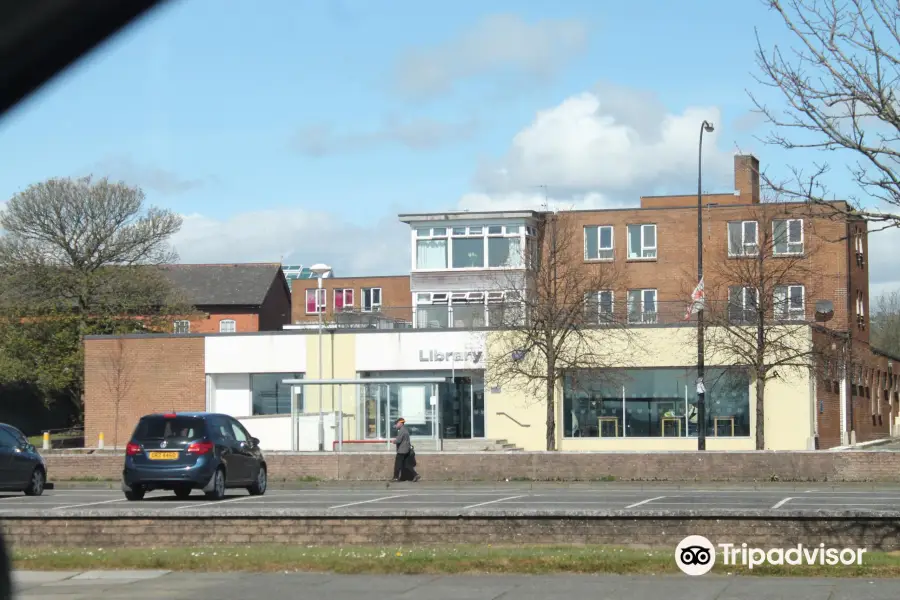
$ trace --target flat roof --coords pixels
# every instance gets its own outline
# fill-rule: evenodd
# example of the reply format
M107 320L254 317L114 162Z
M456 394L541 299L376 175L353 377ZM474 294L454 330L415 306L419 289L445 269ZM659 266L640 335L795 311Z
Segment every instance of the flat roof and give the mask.
M406 213L398 215L399 220L404 223L438 221L455 221L474 220L538 218L542 213L541 211L529 210L522 210L518 211L453 211L426 213Z

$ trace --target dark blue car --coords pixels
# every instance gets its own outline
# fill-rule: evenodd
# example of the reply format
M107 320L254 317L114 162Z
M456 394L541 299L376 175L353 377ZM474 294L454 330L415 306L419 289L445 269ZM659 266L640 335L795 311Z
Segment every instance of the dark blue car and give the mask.
M0 423L0 491L10 491L23 492L27 495L34 496L40 496L44 491L47 478L47 469L43 458L20 430L11 425Z
M224 498L226 488L246 488L251 495L263 495L267 486L267 469L265 459L259 447L259 440L251 436L239 421L228 415L208 413L172 413L147 415L140 419L127 446L123 475L122 488L127 500L141 500L147 492L154 490L173 490L178 498L187 498L195 488L202 490L208 498L215 500Z

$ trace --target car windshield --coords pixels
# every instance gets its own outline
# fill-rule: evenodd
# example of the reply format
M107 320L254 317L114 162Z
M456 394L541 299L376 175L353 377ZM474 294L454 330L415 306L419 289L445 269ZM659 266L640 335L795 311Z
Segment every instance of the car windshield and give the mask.
M204 437L206 432L205 420L195 417L176 417L151 416L142 418L137 427L135 433L135 439L193 439Z

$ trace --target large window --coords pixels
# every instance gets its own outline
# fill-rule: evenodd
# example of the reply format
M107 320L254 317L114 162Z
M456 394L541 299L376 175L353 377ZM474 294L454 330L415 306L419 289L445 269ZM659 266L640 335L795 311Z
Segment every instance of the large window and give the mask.
M253 415L266 415L291 414L291 385L282 383L286 379L303 379L303 373L265 373L263 374L250 374L250 381ZM298 396L297 410L302 412L303 386L297 386Z
M629 323L636 324L657 323L657 290L653 289L642 289L640 290L629 290L627 293L627 318Z
M662 368L658 369L621 369L599 370L566 375L564 383L563 418L564 437L695 437L698 431L696 387L696 370L688 368ZM704 431L708 437L750 436L750 377L746 370L737 368L707 367L705 371L707 417Z
M350 288L344 289L334 289L334 307L335 311L352 310L354 303L354 290Z
M451 228L442 227L420 228L416 229L416 254L415 269L422 270L505 268L520 268L524 266L524 243L536 234L534 228L521 225L492 225L462 226L458 225Z
M325 311L327 290L316 288L307 289L305 293L306 311L307 314L317 314Z
M656 224L638 224L636 225L628 225L627 229L628 235L628 259L657 259L657 247Z
M773 220L773 250L775 255L787 255L802 254L804 249L803 221L800 219Z
M380 310L382 303L382 288L362 288L362 312L371 312Z
M784 285L782 286L776 286L774 292L774 310L776 319L793 320L801 320L805 319L805 293L804 286L800 285Z
M416 230L416 268L425 270L434 269L446 269L448 266L448 238L446 228L436 228L420 228Z
M417 293L415 301L415 328L472 328L497 327L513 325L521 322L520 316L513 293L501 291L474 291L470 292L431 292Z
M585 246L585 260L611 260L614 258L613 247L613 226L585 226L584 230Z
M737 221L728 223L728 254L733 257L746 256L756 256L758 247L758 234L756 221Z
M613 322L614 318L614 292L611 290L603 290L598 292L586 294L586 314L585 319L587 323L594 324L607 324Z
M728 292L728 301L729 321L733 323L753 323L757 321L758 315L758 294L756 289L750 287L730 286Z

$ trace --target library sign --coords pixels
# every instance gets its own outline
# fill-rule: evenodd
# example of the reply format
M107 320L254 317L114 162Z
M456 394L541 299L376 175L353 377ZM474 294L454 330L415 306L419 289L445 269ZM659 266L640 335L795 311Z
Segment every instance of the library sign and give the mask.
M420 363L464 363L481 364L483 357L483 351L478 350L472 351L454 351L429 350L421 349L418 354Z

